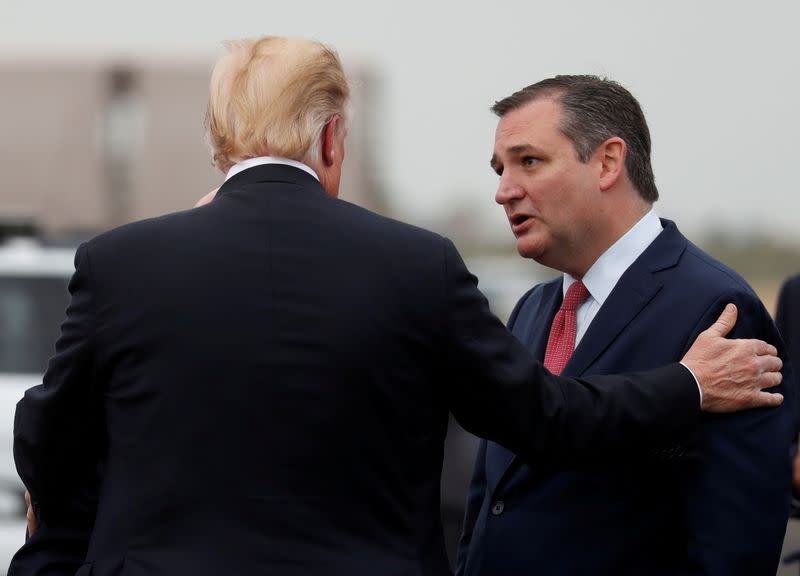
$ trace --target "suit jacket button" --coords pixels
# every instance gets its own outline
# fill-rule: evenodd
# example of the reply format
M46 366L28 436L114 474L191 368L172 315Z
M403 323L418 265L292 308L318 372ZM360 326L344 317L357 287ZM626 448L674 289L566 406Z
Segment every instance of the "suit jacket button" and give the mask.
M498 516L502 514L504 510L504 502L502 501L496 501L493 505L491 510L493 515Z

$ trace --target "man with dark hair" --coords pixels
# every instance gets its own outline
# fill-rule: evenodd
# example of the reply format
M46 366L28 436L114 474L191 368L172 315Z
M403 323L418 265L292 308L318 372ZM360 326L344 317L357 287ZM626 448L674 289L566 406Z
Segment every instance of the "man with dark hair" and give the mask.
M513 332L552 372L575 377L649 368L681 357L696 335L711 323L726 301L734 301L742 313L735 332L738 336L762 338L777 345L785 357L775 325L753 291L735 272L708 256L682 236L673 222L658 219L651 206L658 198L650 160L650 134L638 101L616 82L591 76L559 76L528 87L499 102L492 109L500 117L491 164L500 178L495 200L504 207L521 255L563 272L562 278L533 287L518 303L508 323ZM573 471L558 470L543 461L521 457L490 440L480 443L459 553L459 574L469 576L590 574L594 575L775 574L789 510L790 446L794 432L795 395L785 365L782 389L787 400L781 409L705 418L699 435L683 445L655 451L644 462L608 458Z
M650 161L651 147L650 135L644 115L638 102L629 91L617 83L606 79L599 83L595 77L584 75L557 76L527 87L496 103L491 109L497 116L502 117L508 112L538 98L559 98L562 106L562 115L559 129L570 140L580 161L586 163L602 142L614 135L626 140L628 150L625 160L625 166L632 183L642 197L652 203L659 198Z

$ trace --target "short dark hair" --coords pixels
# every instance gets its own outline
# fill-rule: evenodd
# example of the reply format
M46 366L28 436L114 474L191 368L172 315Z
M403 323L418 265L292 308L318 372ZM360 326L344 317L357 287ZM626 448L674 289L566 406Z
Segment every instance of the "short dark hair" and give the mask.
M562 116L559 128L564 135L570 139L581 162L587 162L599 145L610 137L618 137L624 140L627 146L626 168L630 179L642 198L651 203L656 201L659 197L651 165L651 141L648 127L639 103L627 89L612 80L591 75L559 75L530 85L495 103L490 110L500 117L539 98L552 98L561 104Z

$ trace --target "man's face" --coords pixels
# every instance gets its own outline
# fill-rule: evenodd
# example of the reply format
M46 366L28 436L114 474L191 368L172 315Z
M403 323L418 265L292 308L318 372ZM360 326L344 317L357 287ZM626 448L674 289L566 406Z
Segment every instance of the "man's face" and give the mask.
M558 126L561 115L561 105L548 97L529 103L504 115L497 126L494 150L491 165L500 177L495 201L503 206L516 239L519 254L548 266L580 276L588 269L581 256L592 237L593 222L601 209L599 184L600 166L594 157L587 163L580 162L571 141L561 133Z

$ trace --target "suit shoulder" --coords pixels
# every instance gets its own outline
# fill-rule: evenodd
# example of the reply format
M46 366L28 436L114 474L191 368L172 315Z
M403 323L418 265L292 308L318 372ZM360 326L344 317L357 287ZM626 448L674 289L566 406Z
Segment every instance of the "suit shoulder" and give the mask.
M378 214L370 210L356 205L344 200L337 200L340 209L347 212L348 219L361 226L373 229L381 236L397 236L437 244L447 241L444 237L434 232L402 221Z
M777 331L771 316L754 290L738 273L690 243L687 248L687 260L684 265L689 268L692 298L698 298L709 304L708 310L715 319L725 303L733 303L737 305L739 314L732 336L737 337L757 337L773 343L777 340Z
M787 295L793 295L800 294L800 274L793 276L786 279L781 289L781 293L785 293Z
M126 257L151 257L155 254L163 252L166 247L175 245L190 236L189 231L195 229L202 219L202 208L195 208L128 223L104 232L86 242L93 262L104 261L114 263Z
M337 209L345 216L339 219L345 234L348 238L347 242L353 244L353 248L393 262L395 266L418 268L437 268L447 266L447 262L455 263L464 262L451 240L435 232L378 214L345 201L337 201Z
M138 241L174 227L192 218L192 213L202 209L190 209L155 217L148 218L124 224L101 233L91 239L86 243L92 248L103 248L110 245L115 245L133 240Z
M695 281L700 289L706 289L716 293L733 294L759 299L754 291L744 278L734 270L713 257L689 241L686 251L687 258L684 265L689 267Z

